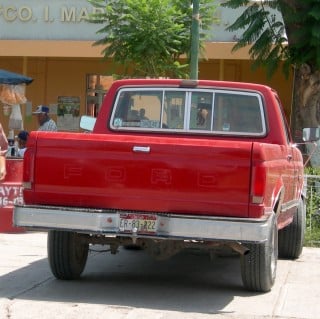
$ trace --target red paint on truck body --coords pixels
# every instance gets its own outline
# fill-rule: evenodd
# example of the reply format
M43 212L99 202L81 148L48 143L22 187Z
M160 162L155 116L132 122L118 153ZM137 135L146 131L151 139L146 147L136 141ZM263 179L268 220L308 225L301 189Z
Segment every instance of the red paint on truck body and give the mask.
M226 136L183 134L115 131L110 129L109 122L115 98L119 89L125 87L180 87L182 80L146 80L123 80L115 82L107 93L92 134L57 132L31 132L24 161L24 183L30 183L30 189L24 189L24 199L26 204L99 208L124 210L216 216L261 218L272 210L281 190L285 188L283 203L289 205L301 196L303 170L301 153L291 141L276 93L269 87L257 84L211 81L198 81L197 87L241 90L261 93L265 107L265 116L267 124L267 134L261 137ZM151 148L149 153L134 153L134 146Z

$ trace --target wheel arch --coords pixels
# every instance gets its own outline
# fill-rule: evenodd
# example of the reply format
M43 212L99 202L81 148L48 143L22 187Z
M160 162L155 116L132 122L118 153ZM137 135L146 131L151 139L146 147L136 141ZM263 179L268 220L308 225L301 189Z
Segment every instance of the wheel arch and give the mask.
M276 183L273 190L272 195L272 209L276 216L277 216L280 214L281 210L281 206L284 200L285 190L285 186L283 181L282 178L279 178Z

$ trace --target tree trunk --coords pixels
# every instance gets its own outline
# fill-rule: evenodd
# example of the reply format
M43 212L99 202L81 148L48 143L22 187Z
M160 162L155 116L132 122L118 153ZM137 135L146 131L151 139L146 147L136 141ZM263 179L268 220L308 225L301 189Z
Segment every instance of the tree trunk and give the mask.
M291 118L293 136L296 142L302 142L302 129L305 127L320 127L320 70L313 71L309 65L303 65L299 68L296 68L294 75L294 84L293 107ZM319 147L320 143L318 143L317 148L310 161L312 167L320 167L320 156ZM314 145L308 145L305 149L308 156L314 149Z

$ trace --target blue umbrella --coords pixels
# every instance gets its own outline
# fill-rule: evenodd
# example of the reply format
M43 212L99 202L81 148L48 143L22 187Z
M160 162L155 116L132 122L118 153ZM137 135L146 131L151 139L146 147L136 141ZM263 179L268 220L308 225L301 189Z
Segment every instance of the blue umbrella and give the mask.
M18 85L19 84L30 84L33 80L32 78L16 73L0 69L0 84Z

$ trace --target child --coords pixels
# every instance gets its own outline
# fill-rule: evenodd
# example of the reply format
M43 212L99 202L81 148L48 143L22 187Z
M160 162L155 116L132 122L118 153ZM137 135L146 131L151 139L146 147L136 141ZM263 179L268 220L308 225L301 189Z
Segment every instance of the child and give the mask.
M26 147L27 141L29 134L27 131L20 131L18 135L18 147L17 156L19 157L23 157L24 155L25 150L26 152Z

